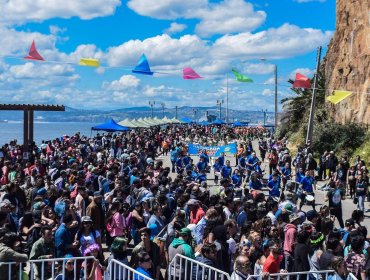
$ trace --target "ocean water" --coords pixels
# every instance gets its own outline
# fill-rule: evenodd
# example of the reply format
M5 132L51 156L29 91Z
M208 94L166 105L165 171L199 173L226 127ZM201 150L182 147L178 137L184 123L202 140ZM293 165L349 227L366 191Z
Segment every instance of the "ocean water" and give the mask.
M42 140L49 140L62 137L64 135L73 135L78 132L82 135L89 136L97 134L95 131L91 131L91 126L97 125L96 123L80 122L34 122L34 140L38 144L40 144ZM19 144L23 144L23 122L14 122L10 121L6 123L0 123L0 145L7 143L12 140L16 139Z

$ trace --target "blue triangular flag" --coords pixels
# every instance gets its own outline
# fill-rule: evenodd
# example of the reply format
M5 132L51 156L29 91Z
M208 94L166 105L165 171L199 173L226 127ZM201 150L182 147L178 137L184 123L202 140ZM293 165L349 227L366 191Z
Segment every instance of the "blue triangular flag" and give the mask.
M132 71L134 73L149 75L153 75L153 73L150 69L150 67L147 59L145 55L146 54L142 54L138 63Z

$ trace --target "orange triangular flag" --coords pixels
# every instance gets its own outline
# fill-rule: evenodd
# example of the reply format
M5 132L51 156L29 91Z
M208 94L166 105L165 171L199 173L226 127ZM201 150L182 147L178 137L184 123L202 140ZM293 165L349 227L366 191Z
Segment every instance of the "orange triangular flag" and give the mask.
M44 61L44 59L38 52L36 48L35 42L33 39L33 41L30 48L28 56L24 57L24 59L39 60Z

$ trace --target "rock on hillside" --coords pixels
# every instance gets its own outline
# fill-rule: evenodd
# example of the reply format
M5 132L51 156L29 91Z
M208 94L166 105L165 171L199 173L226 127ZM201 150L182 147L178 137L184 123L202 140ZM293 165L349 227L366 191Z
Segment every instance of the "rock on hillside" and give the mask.
M338 122L360 122L370 124L370 0L336 0L337 11L336 26L336 31L329 45L325 60L325 64L326 86L327 90L326 95L330 95L334 89L341 90L347 90L355 92L350 97L336 105L328 104L328 106Z

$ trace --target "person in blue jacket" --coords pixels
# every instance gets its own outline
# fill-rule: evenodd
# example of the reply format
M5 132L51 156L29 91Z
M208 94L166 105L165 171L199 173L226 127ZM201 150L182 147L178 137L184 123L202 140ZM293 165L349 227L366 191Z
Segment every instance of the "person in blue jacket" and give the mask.
M289 163L286 163L284 167L281 168L282 181L283 187L283 191L285 188L285 186L288 180L291 180L292 172L291 168Z
M217 158L216 161L214 165L213 164L214 174L214 182L216 186L218 183L219 177L221 174L221 169L223 167L219 164L219 160Z
M272 197L279 198L280 196L280 181L279 181L277 173L273 173L272 178L273 179L269 180L267 186L269 190L269 196Z
M228 160L226 160L226 165L223 166L221 170L221 174L222 178L230 178L232 173L232 169L230 165L230 161Z
M251 178L249 184L251 192L253 190L261 190L262 188L262 184L256 173L252 173Z
M311 195L314 196L314 179L311 175L309 171L307 170L304 177L301 179L299 189L300 187L302 191L300 195L301 202L300 200L300 205L299 209L301 210L302 206L303 206L307 195ZM312 203L313 210L315 210L315 199Z
M233 174L231 178L232 179L232 183L233 183L236 188L237 186L237 188L241 186L242 182L242 177L240 175L240 171L237 169L235 169Z

